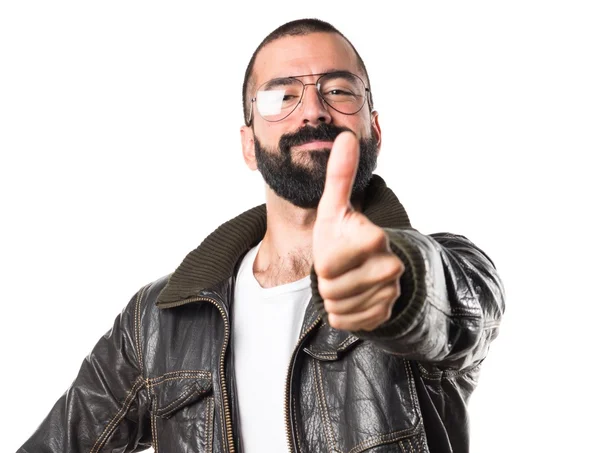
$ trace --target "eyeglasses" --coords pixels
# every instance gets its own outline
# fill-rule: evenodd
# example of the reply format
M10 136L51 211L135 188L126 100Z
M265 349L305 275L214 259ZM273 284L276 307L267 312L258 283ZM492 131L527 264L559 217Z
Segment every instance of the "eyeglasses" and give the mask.
M358 113L362 108L370 95L370 89L366 87L362 79L356 75L345 71L337 71L328 73L303 75L273 79L261 85L258 90L255 97L251 99L251 105L255 103L260 116L267 121L272 122L280 121L288 117L297 107L301 103L306 87L312 85L316 86L319 98L336 111L346 115L352 115ZM310 76L320 76L315 83L303 83L299 78ZM251 107L248 124L251 124L253 111Z

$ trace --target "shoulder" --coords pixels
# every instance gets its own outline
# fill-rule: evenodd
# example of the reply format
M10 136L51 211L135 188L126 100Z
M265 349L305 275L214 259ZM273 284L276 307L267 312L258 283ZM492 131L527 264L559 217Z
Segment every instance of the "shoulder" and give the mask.
M167 275L145 285L135 292L123 310L118 318L118 322L121 328L127 331L135 332L133 336L139 338L141 326L158 318L160 310L156 305L156 301L161 291L168 282L170 275Z
M145 285L138 290L131 299L126 310L133 314L138 321L148 316L156 316L160 311L156 303L159 295L169 282L169 278L173 274L169 274L160 278Z

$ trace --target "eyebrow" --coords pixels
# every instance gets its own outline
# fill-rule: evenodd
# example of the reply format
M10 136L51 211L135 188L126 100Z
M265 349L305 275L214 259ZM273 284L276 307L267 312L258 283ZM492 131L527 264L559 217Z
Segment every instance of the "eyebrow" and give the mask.
M347 80L351 80L352 79L351 75L355 75L354 74L348 71L333 71L328 73L329 74L336 74L338 77L343 78Z
M328 68L320 73L313 74L309 74L295 75L290 77L298 77L314 75L321 75L330 73L343 72L347 72L352 73L352 71L348 69L332 68Z
M294 84L296 80L292 77L281 77L279 78L275 78L268 81L264 84L262 86L266 89L272 88L274 86L286 86Z
M320 73L311 74L289 75L284 75L277 77L271 78L262 84L269 87L276 83L281 83L287 80L296 78L312 76L320 76L326 74L334 73L338 73L342 76L346 74L354 74L353 72L347 69L332 68Z

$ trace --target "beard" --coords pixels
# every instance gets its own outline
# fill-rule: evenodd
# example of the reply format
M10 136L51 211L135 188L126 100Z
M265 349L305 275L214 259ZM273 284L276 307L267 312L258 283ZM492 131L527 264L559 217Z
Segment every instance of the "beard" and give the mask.
M258 169L266 183L278 196L301 208L316 208L323 194L326 176L327 164L331 152L329 149L304 151L308 164L293 162L291 148L313 141L332 141L342 132L350 129L336 126L323 123L316 127L306 126L301 128L296 132L282 135L279 141L278 150L269 149L262 146L255 135L255 153ZM375 137L359 140L360 152L358 167L352 190L351 199L356 199L363 194L371 178L377 163L378 144Z

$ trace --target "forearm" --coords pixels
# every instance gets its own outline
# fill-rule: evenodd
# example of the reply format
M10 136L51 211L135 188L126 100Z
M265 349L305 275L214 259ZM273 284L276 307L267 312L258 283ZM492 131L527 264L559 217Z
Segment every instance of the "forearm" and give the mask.
M500 321L504 308L504 291L494 265L484 253L464 237L445 233L426 236L412 229L387 229L390 245L406 267L400 281L401 295L394 305L391 318L374 330L354 332L362 339L371 341L390 353L421 361L434 363L440 367L462 369L484 358L491 341L497 334Z

